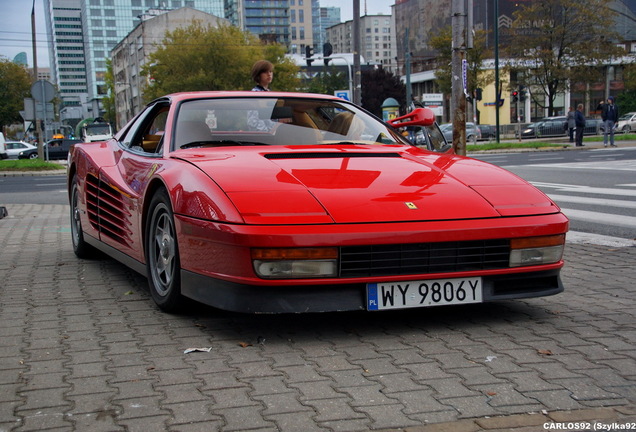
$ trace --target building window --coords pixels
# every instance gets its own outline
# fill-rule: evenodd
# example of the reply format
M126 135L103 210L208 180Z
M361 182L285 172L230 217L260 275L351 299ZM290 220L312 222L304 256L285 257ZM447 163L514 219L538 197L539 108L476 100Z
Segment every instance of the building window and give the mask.
M304 23L304 10L300 10L298 11L299 13L299 21L300 23Z

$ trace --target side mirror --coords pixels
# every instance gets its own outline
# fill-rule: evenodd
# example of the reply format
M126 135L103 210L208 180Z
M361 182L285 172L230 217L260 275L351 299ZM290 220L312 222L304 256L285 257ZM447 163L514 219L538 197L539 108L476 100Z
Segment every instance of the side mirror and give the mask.
M389 120L388 123L397 128L407 126L432 126L435 122L435 116L433 111L427 108L418 108L408 114Z

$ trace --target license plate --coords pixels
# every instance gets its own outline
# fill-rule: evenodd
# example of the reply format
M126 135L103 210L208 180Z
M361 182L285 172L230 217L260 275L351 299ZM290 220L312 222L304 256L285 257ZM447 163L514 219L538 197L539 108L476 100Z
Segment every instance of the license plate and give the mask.
M408 308L439 306L460 304L479 303L483 302L482 289L482 279L478 277L463 278L428 280L379 283L367 284L367 310L374 310L397 309Z

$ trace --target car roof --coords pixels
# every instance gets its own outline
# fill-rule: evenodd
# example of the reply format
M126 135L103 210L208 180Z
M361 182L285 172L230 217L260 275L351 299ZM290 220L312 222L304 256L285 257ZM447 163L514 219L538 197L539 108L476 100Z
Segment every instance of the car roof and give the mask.
M337 100L341 101L344 100L332 95L310 93L290 92L279 92L271 91L265 92L243 91L199 91L195 92L184 92L174 93L158 99L158 100L167 98L173 101L179 101L202 98L217 98L240 97L250 98L267 97L285 97L308 98L331 100Z

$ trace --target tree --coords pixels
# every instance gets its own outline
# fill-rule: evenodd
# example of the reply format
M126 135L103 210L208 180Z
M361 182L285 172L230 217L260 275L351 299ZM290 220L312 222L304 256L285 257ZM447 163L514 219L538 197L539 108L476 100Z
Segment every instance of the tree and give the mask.
M2 127L23 121L19 111L24 109L24 98L30 97L31 78L25 67L14 63L4 58L0 58L0 126Z
M539 106L547 106L549 115L554 115L555 108L554 104L558 94L565 92L570 84L591 79L590 74L598 66L606 62L618 52L613 42L618 38L612 27L614 13L607 5L607 0L553 0L549 1L537 1L520 5L520 9L514 13L513 33L504 51L511 62L509 68L520 72L517 83L529 87L534 101Z
M228 25L222 25L218 27L204 26L198 20L188 27L180 28L167 33L160 47L151 55L142 73L152 78L153 84L146 88L144 96L147 101L166 94L183 91L222 90L249 90L255 85L250 76L252 65L259 59L270 60L275 66L275 74L272 89L284 91L292 91L298 88L297 68L292 61L285 58L285 47L274 44L264 44L253 34Z
M630 64L625 67L623 75L624 79L625 91L617 97L617 101L620 111L623 113L636 111L636 65Z
M106 86L108 90L107 94L102 100L103 108L105 112L103 116L105 120L114 125L116 120L115 89L115 82L113 74L112 61L109 57L106 60L106 71L104 77L104 81Z
M406 106L406 88L404 83L396 76L382 68L370 69L361 72L361 84L362 88L361 97L361 105L367 110L379 117L382 118L382 104L388 98L393 98L397 100L401 106Z
M484 59L488 58L492 58L492 54L488 48L486 43L488 32L480 30L475 32L473 40L473 48L466 50L467 70L467 92L472 95L477 88L483 88L494 80L494 73L490 72L486 72L482 66ZM451 94L452 90L451 83L452 37L452 27L448 26L440 30L437 29L429 35L430 44L439 54L437 58L437 68L435 73L436 83L443 94Z
M329 94L334 94L336 90L349 89L347 74L343 72L338 72L337 68L332 66L330 67L325 67L324 71L319 73L304 83L305 85L302 90L310 93Z

